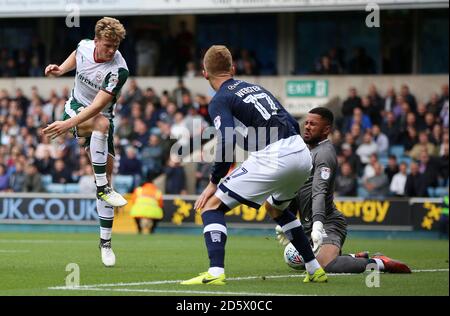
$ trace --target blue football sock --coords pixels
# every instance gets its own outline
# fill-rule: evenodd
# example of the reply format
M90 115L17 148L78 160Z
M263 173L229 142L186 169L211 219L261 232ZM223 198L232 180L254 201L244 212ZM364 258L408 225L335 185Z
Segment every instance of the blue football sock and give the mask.
M203 212L202 217L204 229L204 236L210 262L210 267L217 267L224 268L225 246L227 238L227 230L225 220L224 212L217 210L211 210Z
M300 222L291 212L285 210L282 215L274 219L282 228L284 233L303 258L305 263L309 262L315 259L315 257L310 244L304 232Z

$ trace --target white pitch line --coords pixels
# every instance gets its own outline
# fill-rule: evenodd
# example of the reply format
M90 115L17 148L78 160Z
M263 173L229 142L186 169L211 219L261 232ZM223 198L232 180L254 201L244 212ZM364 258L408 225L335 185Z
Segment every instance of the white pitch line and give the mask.
M30 240L25 239L25 240L6 239L4 240L0 240L0 243L9 243L7 244L14 243L30 243L37 244L56 243L92 243L92 241L86 240Z
M198 294L221 295L233 295L256 296L317 296L315 295L308 295L285 293L270 293L248 292L233 292L211 291L193 291L185 290L187 291L181 290L163 290L143 289L139 289L117 288L113 289L109 288L92 288L70 287L66 287L65 290L71 290L76 291L80 290L85 291L102 291L102 292L106 291L119 292L131 292L154 293L161 293L184 294Z
M29 250L4 250L0 249L0 253L28 253L31 251Z
M159 281L134 282L130 283L113 283L103 284L81 285L75 288L81 290L83 289L88 290L94 288L112 287L129 286L155 285L168 284L175 284L179 283L184 280L163 280ZM304 277L304 274L299 274L263 276L253 276L243 277L227 278L228 281L241 281L246 280L265 279L294 278L300 278ZM412 270L413 273L436 272L449 272L449 268L445 269L426 269ZM341 273L328 273L327 276L356 276L361 274ZM54 287L50 287L47 289L54 290L73 290L73 287L59 286Z

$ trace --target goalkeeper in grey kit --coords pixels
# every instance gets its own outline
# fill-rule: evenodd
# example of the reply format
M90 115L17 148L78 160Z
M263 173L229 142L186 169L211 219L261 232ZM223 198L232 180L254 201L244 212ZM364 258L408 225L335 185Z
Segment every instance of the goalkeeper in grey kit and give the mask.
M293 214L300 213L300 220L316 254L317 259L326 272L333 273L363 273L369 263L376 264L379 271L394 273L411 273L409 267L405 264L381 254L376 254L370 258L367 252L349 255L340 255L347 235L347 223L345 217L336 207L334 203L334 184L338 167L336 152L328 137L332 130L334 118L332 112L325 108L319 107L311 110L307 115L304 127L303 139L308 145L311 152L313 167L309 178L300 189L296 197L288 208ZM284 246L289 243L278 225L276 231L279 240Z

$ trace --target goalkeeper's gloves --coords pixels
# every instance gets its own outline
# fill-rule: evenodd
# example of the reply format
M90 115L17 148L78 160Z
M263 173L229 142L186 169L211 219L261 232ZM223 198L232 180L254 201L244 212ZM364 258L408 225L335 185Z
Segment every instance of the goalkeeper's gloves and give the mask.
M317 221L313 223L313 225L311 234L311 238L313 243L313 252L316 253L322 244L323 242L323 238L327 237L327 235L324 228L323 227L323 223L319 221Z
M282 229L280 225L277 225L275 229L276 231L277 238L279 242L282 246L287 246L290 242L287 238Z

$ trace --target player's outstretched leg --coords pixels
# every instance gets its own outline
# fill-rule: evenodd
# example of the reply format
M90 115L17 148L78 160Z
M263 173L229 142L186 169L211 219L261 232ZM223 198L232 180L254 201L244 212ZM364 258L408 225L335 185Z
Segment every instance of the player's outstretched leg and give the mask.
M303 282L307 283L312 282L320 283L327 282L327 277L325 272L315 257L309 242L304 232L300 222L289 210L285 210L281 216L274 218L275 221L281 226L282 230L286 237L294 246L305 261L306 276Z
M112 229L114 217L114 207L110 205L103 200L97 199L97 210L99 218L100 226L100 242L99 246L101 253L101 257L103 264L107 267L111 267L115 265L116 258L111 246L111 241Z
M202 213L202 217L204 229L203 232L210 262L210 267L208 271L202 273L198 276L180 283L183 285L225 285L226 283L224 268L225 246L227 238L227 228L226 226L224 212L219 210L210 210Z
M384 255L380 253L376 253L372 258L372 260L376 261L380 271L391 273L411 273L411 271L409 267L404 263L397 260L395 260Z
M127 201L118 193L108 186L108 182L106 174L106 168L108 153L108 132L104 133L98 130L94 130L91 135L90 151L92 164L97 188L97 198L102 200L114 207L120 207L126 205ZM109 127L109 122L107 118L103 117L104 118L96 120L96 124L99 124L102 129L108 131Z

